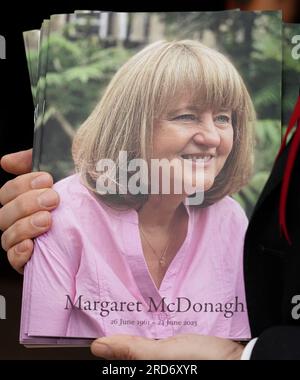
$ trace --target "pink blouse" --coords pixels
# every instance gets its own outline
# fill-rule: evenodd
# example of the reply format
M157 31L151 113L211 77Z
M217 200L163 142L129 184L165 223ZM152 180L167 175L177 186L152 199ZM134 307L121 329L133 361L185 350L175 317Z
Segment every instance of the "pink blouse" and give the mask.
M226 197L211 206L202 209L185 205L189 216L187 236L168 269L158 290L153 282L143 254L138 225L138 213L133 209L126 211L117 211L100 201L80 183L79 175L75 174L56 183L53 188L60 194L60 204L52 213L53 224L51 230L35 239L33 255L25 269L22 309L21 332L21 343L43 342L42 337L92 338L114 334L128 334L156 338L162 338L185 333L194 333L236 339L249 339L250 334L245 300L243 276L243 245L247 222L246 215L237 202L230 197Z

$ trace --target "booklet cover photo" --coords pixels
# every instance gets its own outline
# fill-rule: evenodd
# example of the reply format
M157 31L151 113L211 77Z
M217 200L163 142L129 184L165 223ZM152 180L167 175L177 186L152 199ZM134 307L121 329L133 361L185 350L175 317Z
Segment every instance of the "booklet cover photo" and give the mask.
M49 171L55 179L54 189L59 193L60 204L52 213L52 227L48 232L35 239L32 258L25 267L23 291L20 342L29 346L88 345L94 338L115 334L130 334L159 339L185 333L210 335L241 341L250 339L243 275L243 246L246 229L257 199L268 177L281 141L282 110L281 105L282 73L282 13L275 11L245 12L235 10L218 12L124 13L93 11L77 11L72 14L53 15L38 29L23 33L34 105L34 133L33 170Z

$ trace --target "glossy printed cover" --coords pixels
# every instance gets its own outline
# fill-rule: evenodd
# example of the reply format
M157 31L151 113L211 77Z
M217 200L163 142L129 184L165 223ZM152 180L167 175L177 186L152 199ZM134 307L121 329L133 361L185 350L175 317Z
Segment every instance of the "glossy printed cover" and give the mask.
M36 239L33 257L25 267L20 342L29 346L88 345L91 340L100 336L122 333L160 338L186 333L213 335L236 340L248 340L250 336L243 284L243 240L249 218L259 194L267 179L281 139L282 22L280 12L251 12L125 13L77 11L73 14L55 15L43 22L41 31L24 32L24 37L35 110L35 124L33 170L49 171L55 179L54 187L60 196L60 206L52 212L53 224L51 230ZM155 172L157 160L175 164L172 169L167 165ZM176 191L176 185L184 185L181 193ZM160 184L165 180L169 187Z

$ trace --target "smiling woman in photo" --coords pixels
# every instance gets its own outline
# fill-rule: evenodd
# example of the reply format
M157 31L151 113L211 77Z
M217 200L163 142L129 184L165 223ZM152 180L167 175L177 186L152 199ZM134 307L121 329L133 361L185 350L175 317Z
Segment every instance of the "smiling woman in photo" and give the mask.
M119 333L126 333L155 338L162 338L184 333L194 333L234 339L249 339L250 335L244 292L243 271L243 247L247 218L242 208L230 195L241 189L250 178L253 158L253 127L255 116L252 102L242 79L236 69L224 55L194 40L160 41L149 45L134 56L118 70L95 109L78 131L73 142L73 155L77 173L56 183L54 187L60 197L60 205L53 213L53 224L51 230L35 239L33 256L26 266L23 297L21 341L37 336L91 338ZM170 170L170 192L166 195L159 186L159 194L123 194L120 190L120 178L104 172L108 180L113 180L118 191L114 194L101 194L97 193L98 162L107 159L117 162L120 151L127 152L128 160L143 159L150 167L152 159L165 159L176 163L177 168L185 168L183 177L178 176L182 171ZM172 184L180 182L194 187L197 174L203 178L200 190L204 193L203 203L190 206L187 201L195 194L176 193ZM149 174L149 183L155 179ZM30 285L31 293L26 290Z

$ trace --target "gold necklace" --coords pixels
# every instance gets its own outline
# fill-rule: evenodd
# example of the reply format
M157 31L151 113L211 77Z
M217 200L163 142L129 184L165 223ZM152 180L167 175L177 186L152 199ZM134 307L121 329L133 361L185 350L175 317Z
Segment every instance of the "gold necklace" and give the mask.
M148 239L143 229L141 223L139 226L143 236L153 252L153 253L158 260L160 266L163 267L167 264L166 263L165 255L170 245L171 241L170 237L166 246L162 253L158 258L158 254L157 256L156 251Z

